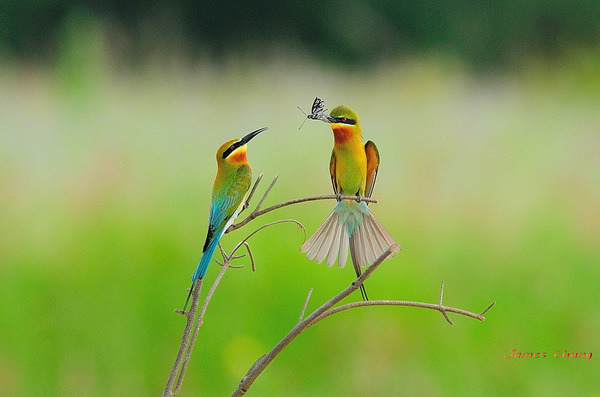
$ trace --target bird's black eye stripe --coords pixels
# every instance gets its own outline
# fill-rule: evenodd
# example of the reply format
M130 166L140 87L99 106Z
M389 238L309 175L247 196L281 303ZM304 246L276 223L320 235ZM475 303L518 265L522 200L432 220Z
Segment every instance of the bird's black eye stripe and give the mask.
M223 153L222 158L224 159L228 157L233 151L239 147L241 142L236 142L229 146Z
M357 124L356 123L356 120L344 117L335 117L335 122L338 123L353 125Z

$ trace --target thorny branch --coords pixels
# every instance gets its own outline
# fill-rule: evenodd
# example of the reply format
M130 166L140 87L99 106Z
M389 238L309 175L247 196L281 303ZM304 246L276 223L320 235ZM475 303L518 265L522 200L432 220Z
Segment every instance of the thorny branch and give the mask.
M448 322L452 325L452 321L447 317L447 312L452 312L484 321L484 315L495 303L490 304L485 310L478 314L472 313L465 310L442 305L444 282L441 286L439 304L431 304L418 302L385 300L355 302L339 306L334 308L333 306L358 289L371 274L396 248L395 244L390 247L350 285L305 318L304 315L311 295L312 289L307 294L296 326L268 353L262 356L255 362L241 381L232 396L241 396L246 393L255 380L275 357L296 337L307 328L336 313L356 307L383 305L408 306L424 308L440 311ZM192 303L189 312L175 311L186 316L186 323L178 353L162 395L170 397L176 395L181 388L187 367L199 330L203 323L204 316L209 303L227 268L238 268L243 266L232 265L232 261L248 255L254 272L255 264L253 253L248 243L250 237L267 227L282 223L294 223L306 233L304 226L295 219L284 219L265 224L252 232L236 245L228 256L219 244L223 259L222 264L215 260L221 266L221 270L213 283L198 313L202 282L200 278L193 287ZM356 200L377 203L375 199L350 196L325 195L308 197L291 200L260 210L264 201L278 179L278 174L271 183L250 215L240 222L229 227L226 233L233 231L245 225L257 217L277 209L294 204L311 201L329 199L337 199ZM260 174L253 186L244 205L243 209L248 208L250 200L254 194L264 174ZM247 254L235 255L242 246L246 248Z
M314 325L325 318L336 313L356 307L382 305L410 306L433 309L441 312L451 325L453 324L447 317L446 312L452 312L478 319L483 322L486 319L482 316L495 304L495 301L479 314L472 313L464 310L451 307L442 306L443 286L443 281L440 296L440 304L430 304L418 302L402 301L364 301L351 303L333 308L334 305L359 288L370 275L395 249L396 245L394 244L387 249L367 270L344 290L322 305L307 317L303 319L303 315L311 295L312 288L308 293L303 305L299 321L296 325L270 352L260 357L251 367L231 396L236 397L243 396L248 390L259 375L282 350L306 329Z
M494 306L496 302L492 302L488 307L478 314L461 309L442 305L443 289L444 282L443 281L440 293L440 304L434 304L410 301L392 300L377 300L353 302L333 308L317 318L310 326L311 326L329 316L353 308L371 306L400 306L415 307L435 310L440 312L450 325L454 325L453 321L447 316L447 312L451 312L473 318L481 321L485 320L484 314Z

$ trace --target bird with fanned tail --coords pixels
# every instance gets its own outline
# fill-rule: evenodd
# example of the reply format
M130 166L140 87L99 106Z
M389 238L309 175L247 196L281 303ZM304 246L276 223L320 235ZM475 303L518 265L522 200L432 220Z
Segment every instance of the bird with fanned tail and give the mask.
M356 276L361 276L361 268L373 263L380 255L392 245L396 245L394 252L400 252L401 248L390 234L374 216L365 201L359 201L363 197L371 197L375 183L380 161L378 149L372 141L362 143L362 132L358 116L352 109L342 105L333 109L329 115L323 113L311 118L327 122L333 131L334 144L329 167L334 193L338 198L338 202L329 216L310 238L304 242L300 250L310 259L320 263L327 257L326 265L330 267L337 261L339 267L345 267L349 249ZM363 300L369 300L363 283L361 293ZM355 196L356 200L341 200L339 196Z

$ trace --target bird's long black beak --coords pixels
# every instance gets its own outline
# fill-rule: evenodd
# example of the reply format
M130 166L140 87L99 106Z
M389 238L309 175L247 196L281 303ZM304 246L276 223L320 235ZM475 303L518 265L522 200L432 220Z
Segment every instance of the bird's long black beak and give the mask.
M242 138L241 139L239 143L241 145L239 146L247 144L249 141L262 132L268 129L267 127L263 127L248 134Z

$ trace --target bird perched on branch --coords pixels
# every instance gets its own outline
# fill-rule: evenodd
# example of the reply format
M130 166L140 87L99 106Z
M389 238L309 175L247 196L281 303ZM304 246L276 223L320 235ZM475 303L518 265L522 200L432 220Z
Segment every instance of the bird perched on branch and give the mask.
M238 216L246 201L251 183L252 171L246 155L248 141L267 129L266 127L252 132L240 139L236 139L226 142L217 150L216 157L218 169L213 186L210 208L208 230L201 258L192 276L192 285L184 306L184 312L197 280L203 278L221 237Z
M361 267L370 265L390 246L397 243L394 239L372 214L366 202L360 201L360 197L371 197L375 183L380 160L376 145L372 141L362 144L362 132L357 114L351 109L342 105L333 109L329 115L321 113L311 118L329 123L333 131L334 145L329 166L334 193L338 198L338 202L329 216L317 230L302 246L300 251L306 254L307 258L320 263L327 257L326 265L331 267L338 258L338 267L345 267L349 249L357 277L361 275ZM361 284L361 294L364 300L368 300L365 288ZM356 200L343 200L338 197L343 196L356 196ZM401 251L398 244L395 252Z

